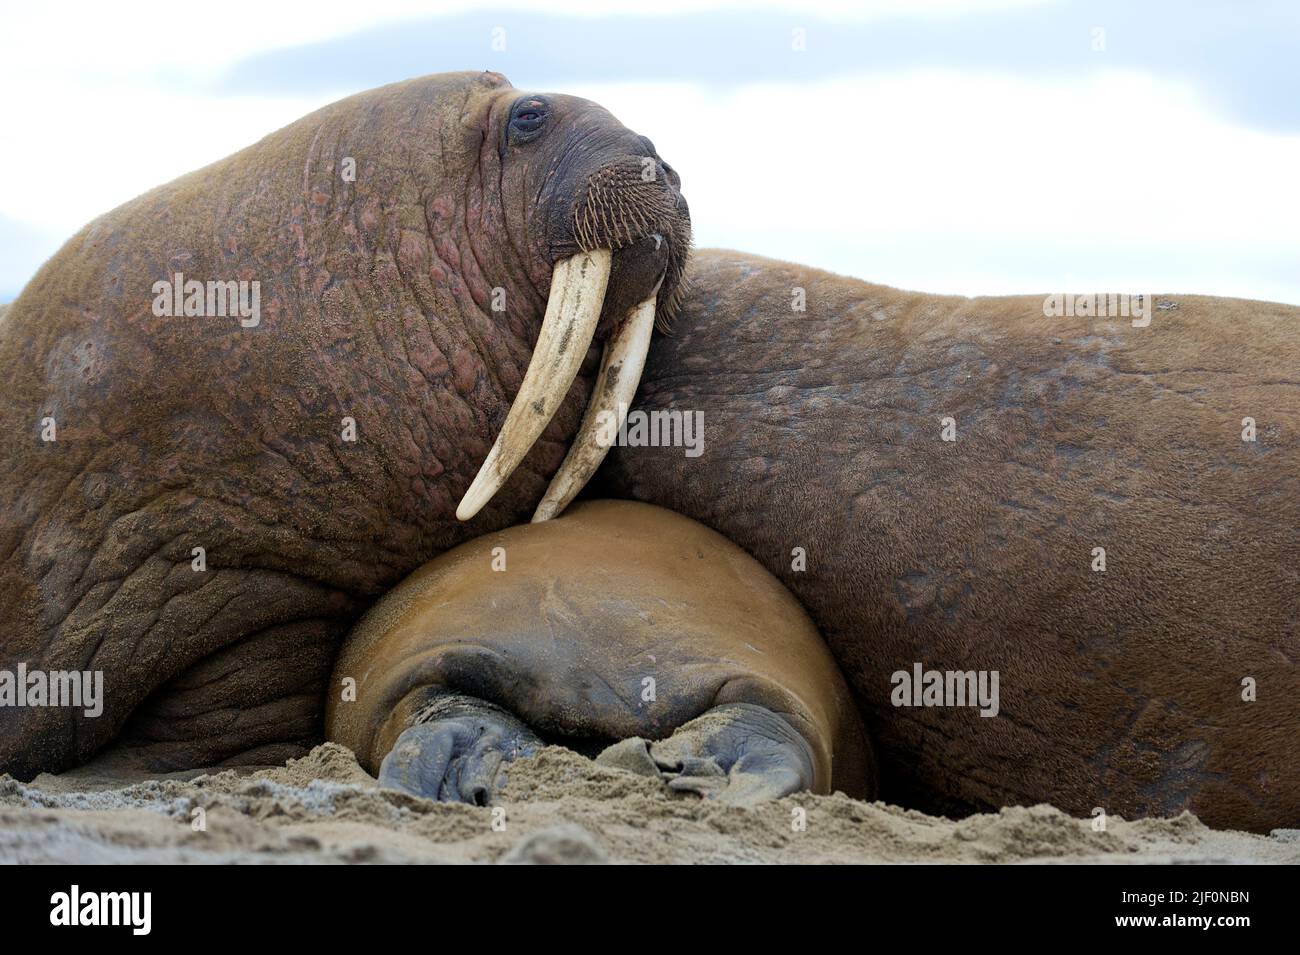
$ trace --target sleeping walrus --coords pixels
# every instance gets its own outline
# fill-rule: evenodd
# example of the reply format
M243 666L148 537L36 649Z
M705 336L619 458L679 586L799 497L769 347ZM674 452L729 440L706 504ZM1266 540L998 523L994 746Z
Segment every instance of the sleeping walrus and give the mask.
M340 652L327 711L326 735L350 747L382 783L435 798L487 804L500 786L502 764L548 740L594 753L606 745L641 738L640 765L665 776L670 786L741 804L803 790L870 795L875 789L874 770L848 690L820 636L794 598L766 571L730 541L679 514L629 501L594 501L571 508L559 520L523 525L475 539L432 560L379 601L357 626Z

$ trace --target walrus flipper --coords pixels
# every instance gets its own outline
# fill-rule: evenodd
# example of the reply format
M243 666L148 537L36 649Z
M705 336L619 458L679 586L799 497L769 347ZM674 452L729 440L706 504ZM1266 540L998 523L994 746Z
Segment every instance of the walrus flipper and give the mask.
M383 759L378 777L381 786L401 790L445 802L461 802L481 806L490 805L493 796L505 783L503 765L520 756L532 755L542 743L528 727L504 709L469 696L448 691L432 691L427 702L413 717L410 725L398 737L391 751Z
M686 791L734 805L751 805L812 788L814 779L814 755L807 741L785 718L765 707L744 702L718 706L678 728L670 738L649 744L649 755L672 790Z

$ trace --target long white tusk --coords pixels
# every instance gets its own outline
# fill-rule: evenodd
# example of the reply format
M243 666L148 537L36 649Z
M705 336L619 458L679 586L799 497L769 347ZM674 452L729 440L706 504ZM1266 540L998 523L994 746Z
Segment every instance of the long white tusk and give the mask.
M546 313L525 377L495 443L457 509L456 518L466 522L490 501L535 443L566 396L592 340L600 316L611 267L611 251L600 248L561 260L554 267Z
M627 319L606 344L601 366L592 396L577 436L560 468L552 480L532 519L534 523L550 519L558 515L582 489L601 464L622 425L641 378L653 331L657 298L657 291L632 309Z

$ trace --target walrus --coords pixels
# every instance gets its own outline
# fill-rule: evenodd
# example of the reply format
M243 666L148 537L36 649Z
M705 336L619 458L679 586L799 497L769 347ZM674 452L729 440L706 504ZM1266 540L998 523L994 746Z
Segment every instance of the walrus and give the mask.
M703 415L703 454L627 441L615 448L589 493L654 503L696 519L743 547L800 598L853 686L880 768L881 799L948 815L1046 801L1077 815L1167 816L1189 809L1209 825L1259 831L1300 825L1300 388L1300 308L1268 302L1184 295L1092 299L1093 305L1038 296L964 298L904 291L736 251L695 251L672 336L655 339L632 415ZM999 674L997 708L950 704L947 674L986 677Z
M875 790L874 768L849 691L824 643L798 602L759 564L723 537L676 513L628 501L590 501L571 508L557 520L522 525L474 539L426 563L374 605L347 638L336 665L326 717L326 736L349 747L381 783L437 799L488 805L503 780L503 764L549 740L592 754L620 740L654 740L641 762L665 775L671 787L742 804L805 790L868 796Z
M676 171L640 136L588 100L515 90L499 73L451 73L395 84L337 102L206 168L142 195L88 224L39 270L0 321L0 607L0 770L24 778L78 764L115 739L154 769L282 760L321 740L323 692L340 639L368 604L430 558L475 535L521 522L554 477L580 486L592 464L583 451L561 468L589 398L592 416L629 395L653 326L671 321L690 240L689 213ZM85 673L104 677L103 713L46 699L49 685Z

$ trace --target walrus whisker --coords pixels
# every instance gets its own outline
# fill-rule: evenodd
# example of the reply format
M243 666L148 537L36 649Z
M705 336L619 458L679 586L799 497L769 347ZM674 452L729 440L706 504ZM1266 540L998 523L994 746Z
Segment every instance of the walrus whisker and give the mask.
M536 442L567 394L589 347L599 321L611 268L612 255L609 249L597 249L560 260L554 266L546 313L525 377L490 452L458 506L455 516L462 521L470 520L493 497Z
M641 377L654 329L658 294L662 277L652 293L631 310L626 320L611 335L606 344L599 372L586 413L567 455L551 482L532 519L534 523L548 520L561 513L586 484L603 461L625 419Z

